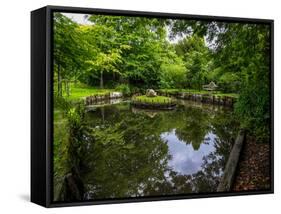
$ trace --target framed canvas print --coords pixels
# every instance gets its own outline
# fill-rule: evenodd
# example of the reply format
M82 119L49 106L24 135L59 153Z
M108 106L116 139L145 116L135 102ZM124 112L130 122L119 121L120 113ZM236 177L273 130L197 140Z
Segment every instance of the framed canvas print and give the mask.
M148 201L273 193L273 20L208 16L100 9L48 6L31 12L31 201L46 207Z

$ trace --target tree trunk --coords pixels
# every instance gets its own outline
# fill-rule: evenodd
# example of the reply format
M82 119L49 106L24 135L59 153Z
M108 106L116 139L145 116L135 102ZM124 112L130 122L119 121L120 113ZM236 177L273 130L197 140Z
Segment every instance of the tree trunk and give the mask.
M69 82L67 79L65 83L66 85L66 93L69 98L70 95Z
M102 90L104 86L103 83L103 71L101 71L100 76L100 87Z
M117 73L113 72L113 79L115 82L116 78L116 74Z
M58 88L57 86L58 92L58 96L62 96L61 80L60 68L61 69L59 62L58 64L58 78L57 76L58 80L57 79L58 83Z
M105 120L105 116L104 107L101 107L101 111L102 121L104 125Z

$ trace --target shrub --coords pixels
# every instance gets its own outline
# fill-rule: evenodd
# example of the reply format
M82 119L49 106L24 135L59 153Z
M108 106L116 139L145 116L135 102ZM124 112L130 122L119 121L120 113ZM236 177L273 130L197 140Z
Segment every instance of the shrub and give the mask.
M182 88L186 79L185 76L185 69L184 65L178 64L165 64L161 65L160 86L162 88Z
M130 88L131 93L134 94L142 93L142 90L140 88L133 86Z
M118 85L115 89L123 93L124 96L130 96L131 95L131 91L129 85L127 84L122 84Z
M58 95L54 96L54 107L60 109L65 110L63 111L68 111L68 109L69 109L71 105L64 97L60 96L56 96Z
M257 141L262 142L268 142L270 135L270 106L269 89L262 84L261 83L259 87L253 84L249 84L249 86L243 87L242 92L239 97L237 102L235 104L235 112L238 116L240 118L241 126L247 129L250 133L256 137Z

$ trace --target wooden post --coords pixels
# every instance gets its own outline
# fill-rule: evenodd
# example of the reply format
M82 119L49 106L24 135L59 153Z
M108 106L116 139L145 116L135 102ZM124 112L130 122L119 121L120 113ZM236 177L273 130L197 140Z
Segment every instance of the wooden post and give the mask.
M218 186L217 191L220 192L226 192L231 191L232 185L235 177L235 173L238 163L242 147L244 142L245 136L245 132L244 130L240 130L234 144L228 159L224 172L224 174Z

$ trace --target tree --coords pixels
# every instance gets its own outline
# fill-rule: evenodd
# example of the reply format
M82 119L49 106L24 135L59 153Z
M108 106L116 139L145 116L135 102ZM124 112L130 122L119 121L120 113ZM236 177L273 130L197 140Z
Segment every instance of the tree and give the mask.
M217 60L225 70L230 71L234 74L236 79L240 78L240 82L236 90L240 90L240 95L238 101L235 106L235 111L240 118L244 127L248 128L251 133L255 134L258 140L267 141L269 137L270 111L269 87L270 62L270 31L269 25L243 24L225 24L224 29L224 33L218 37L218 47L216 51Z
M99 53L96 58L95 61L88 60L87 63L89 63L91 65L90 70L95 70L99 72L100 74L100 88L102 88L104 87L104 83L103 76L104 72L112 72L120 74L119 70L117 68L118 63L121 63L122 61L120 54L118 50L113 50L107 54L103 53Z
M204 41L204 38L195 35L191 36L188 36L181 40L175 45L175 49L178 55L182 56L184 60L187 71L186 74L187 83L187 87L190 87L195 88L201 90L202 86L205 82L206 78L206 74L209 68L209 63L210 59L209 55L209 51Z
M186 81L186 69L181 57L177 56L176 52L173 49L171 45L169 50L168 48L165 56L163 57L161 66L160 67L160 87L165 88L184 88Z
M239 117L243 126L249 129L251 133L261 137L266 142L269 136L270 112L269 86L270 62L270 26L266 24L236 23L198 21L180 20L175 20L171 22L172 36L179 34L185 33L189 35L196 35L205 37L210 47L213 64L213 71L208 71L207 78L214 78L218 81L225 92L235 92L240 94L238 101L235 106L235 111Z
M127 17L119 16L121 17L108 16L92 15L89 20L93 22L95 26L102 26L111 30L115 33L112 38L107 38L104 43L114 41L115 44L106 49L118 48L118 45L129 47L122 50L121 56L124 62L118 65L118 70L122 72L121 81L140 86L146 87L159 86L159 78L161 62L166 43L165 42L166 31L164 27L164 22L158 19L154 19L135 17Z
M88 52L88 47L83 32L79 26L79 25L74 22L70 19L60 13L54 13L54 67L55 75L57 78L57 88L55 88L58 96L62 96L62 82L64 81L67 86L69 80L77 80L83 71L85 58Z

